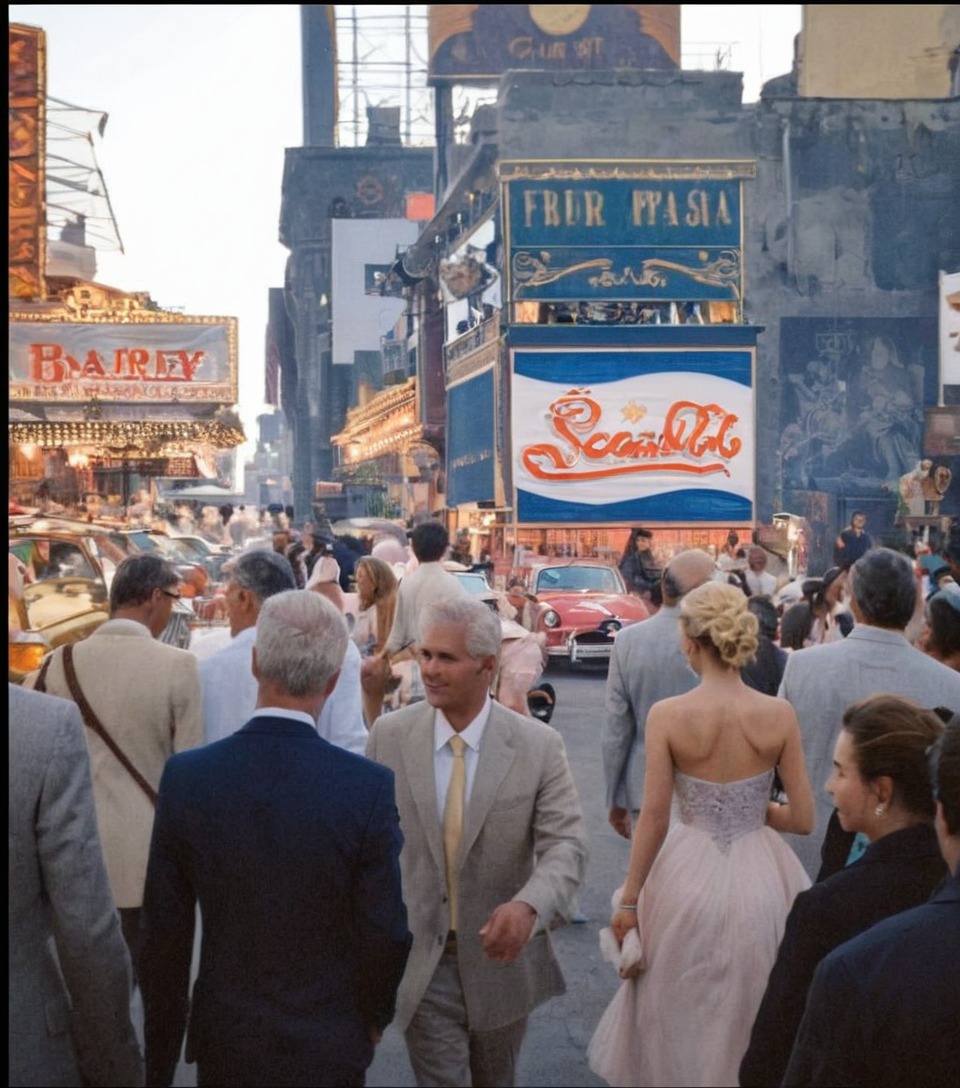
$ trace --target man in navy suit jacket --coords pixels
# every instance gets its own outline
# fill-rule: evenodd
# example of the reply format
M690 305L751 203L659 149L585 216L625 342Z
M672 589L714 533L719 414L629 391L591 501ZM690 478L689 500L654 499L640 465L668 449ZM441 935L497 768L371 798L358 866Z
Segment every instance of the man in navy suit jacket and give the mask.
M937 808L935 822L941 850L951 874L929 902L888 918L832 951L817 967L783 1086L869 1085L873 1088L936 1088L957 1081L957 1026L960 1021L960 740L960 717L956 714L930 755Z
M189 1012L186 1059L197 1062L198 1085L362 1085L375 1045L391 1018L410 943L399 868L400 834L392 771L325 742L316 732L317 716L336 681L348 637L343 619L322 595L293 589L265 600L258 621L252 668L258 681L257 711L243 729L219 742L181 754L168 762L161 781L146 884L141 985L144 1001L148 1085L169 1085L173 1079ZM200 968L191 1003L188 996L196 904L202 917Z

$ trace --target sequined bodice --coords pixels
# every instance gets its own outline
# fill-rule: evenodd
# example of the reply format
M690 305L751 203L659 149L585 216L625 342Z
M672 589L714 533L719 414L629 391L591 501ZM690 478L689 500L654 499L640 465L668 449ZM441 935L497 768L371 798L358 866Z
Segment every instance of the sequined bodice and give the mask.
M703 780L675 771L675 793L680 821L709 834L721 851L726 852L734 840L747 833L764 826L774 773L772 768L756 776L727 783L717 783Z

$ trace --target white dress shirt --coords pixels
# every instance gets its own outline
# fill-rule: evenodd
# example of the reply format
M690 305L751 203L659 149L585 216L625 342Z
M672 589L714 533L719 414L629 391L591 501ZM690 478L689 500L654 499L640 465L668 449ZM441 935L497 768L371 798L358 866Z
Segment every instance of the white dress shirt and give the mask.
M198 662L203 702L204 735L207 744L229 736L246 724L256 709L258 686L251 669L252 649L255 644L256 626L251 626L238 633L227 646ZM322 708L317 728L321 737L334 744L360 754L365 752L367 733L363 720L360 680L360 654L354 643L348 640L346 655L336 686Z
M449 741L452 736L458 735L465 741L464 756L466 781L464 804L468 807L476 772L481 740L491 711L492 701L488 695L480 712L465 729L457 734L440 709L435 711L434 734L435 751L434 760L438 813L442 825L446 798L455 757Z

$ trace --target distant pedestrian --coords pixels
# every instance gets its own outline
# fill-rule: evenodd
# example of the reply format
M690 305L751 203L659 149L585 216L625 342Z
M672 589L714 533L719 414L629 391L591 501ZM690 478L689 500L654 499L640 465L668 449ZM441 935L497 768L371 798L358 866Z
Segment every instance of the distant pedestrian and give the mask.
M777 587L777 578L767 570L768 560L767 552L761 546L753 545L747 552L747 570L743 572L743 577L749 596L756 596L771 597Z
M624 577L629 591L644 597L649 597L650 592L660 581L661 571L652 551L652 532L643 528L635 528L631 532L620 561L619 568Z
M863 511L857 510L852 513L850 523L839 535L835 543L834 564L846 571L872 547L872 540L865 530L867 519L866 515Z

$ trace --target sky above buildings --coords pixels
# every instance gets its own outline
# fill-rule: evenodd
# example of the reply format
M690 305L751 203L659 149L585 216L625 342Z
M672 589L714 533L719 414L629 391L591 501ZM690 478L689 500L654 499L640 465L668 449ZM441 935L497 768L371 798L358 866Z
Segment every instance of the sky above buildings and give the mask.
M147 291L161 307L191 314L237 316L240 330L240 409L249 437L263 405L263 353L269 288L282 286L287 252L277 241L284 149L302 144L299 5L10 5L8 19L46 30L48 95L109 115L102 139L95 133L95 118L67 111L57 115L63 124L76 126L74 152L92 148L106 183L124 251L98 249L98 281L129 291ZM723 67L744 73L744 101L756 101L762 82L790 70L794 36L800 29L801 5L683 5L681 19L684 66L713 68L719 52ZM373 64L376 33L384 30L395 43L402 5L360 7L358 17L369 21L357 55ZM341 61L349 59L345 27L338 30ZM351 7L337 7L338 23L349 18ZM382 104L378 89L370 104Z

